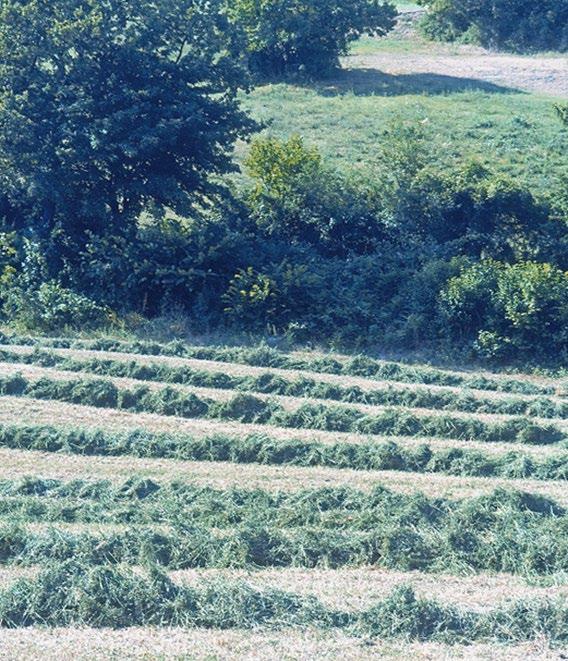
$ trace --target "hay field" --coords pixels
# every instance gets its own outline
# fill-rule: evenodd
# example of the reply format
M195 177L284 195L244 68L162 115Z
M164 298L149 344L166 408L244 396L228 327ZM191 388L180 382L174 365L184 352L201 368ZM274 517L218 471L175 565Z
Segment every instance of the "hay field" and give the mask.
M356 357L304 352L284 353L273 349L4 336L0 354L0 658L68 658L446 658L560 658L568 637L568 497L568 399L566 379L456 371Z

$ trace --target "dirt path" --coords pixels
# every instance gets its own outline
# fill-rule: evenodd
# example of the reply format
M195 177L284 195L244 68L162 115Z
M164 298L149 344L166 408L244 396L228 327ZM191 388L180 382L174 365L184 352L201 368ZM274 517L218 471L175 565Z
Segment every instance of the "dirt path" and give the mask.
M483 52L473 52L465 48L455 54L421 53L390 53L386 52L364 55L355 55L345 59L346 67L359 70L376 71L378 75L387 74L403 78L409 76L422 77L426 90L430 77L432 83L447 81L448 87L463 87L465 82L471 82L472 86L479 87L483 84L511 90L519 90L561 97L568 98L568 57L560 56L521 56Z

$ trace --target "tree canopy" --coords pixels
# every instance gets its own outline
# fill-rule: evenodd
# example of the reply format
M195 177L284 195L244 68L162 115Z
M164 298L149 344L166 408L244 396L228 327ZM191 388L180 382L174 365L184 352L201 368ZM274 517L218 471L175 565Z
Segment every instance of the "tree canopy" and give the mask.
M383 35L395 26L396 7L387 0L290 0L227 0L230 14L235 24L244 35L245 49L248 53L249 65L253 73L262 77L269 77L293 73L302 73L312 76L321 76L337 66L339 56L347 54L349 44L363 34Z
M125 2L114 0L0 0L0 192L4 195L0 210L10 222L26 226L40 236L52 236L57 229L78 241L86 233L127 227L148 206L184 213L196 202L204 202L217 191L211 176L227 172L232 167L231 154L235 140L246 136L254 125L240 109L235 94L246 77L230 53L231 29L224 13L222 0L141 0Z
M449 41L459 40L478 43L488 47L521 52L557 50L565 52L568 48L568 0L468 0L416 0L429 8L423 23L424 30L429 37Z

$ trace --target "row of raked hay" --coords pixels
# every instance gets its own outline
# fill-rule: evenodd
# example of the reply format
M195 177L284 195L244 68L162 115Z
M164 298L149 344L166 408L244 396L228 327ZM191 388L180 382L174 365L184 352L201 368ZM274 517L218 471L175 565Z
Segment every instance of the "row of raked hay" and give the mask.
M359 652L393 639L500 645L545 640L553 649L568 642L568 494L568 406L566 383L559 379L455 372L355 357L288 354L265 348L258 349L3 337L0 368L0 570L0 626L16 629L33 625L111 627L176 626L194 630L261 627L262 632L284 627L344 633Z

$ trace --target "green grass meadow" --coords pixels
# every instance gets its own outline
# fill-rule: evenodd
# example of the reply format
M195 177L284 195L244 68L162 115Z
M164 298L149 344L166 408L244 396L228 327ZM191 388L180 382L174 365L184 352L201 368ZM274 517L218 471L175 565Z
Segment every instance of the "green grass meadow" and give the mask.
M476 159L495 170L523 180L536 190L546 190L551 181L568 172L568 163L565 156L568 145L568 130L560 130L551 98L523 93L493 92L470 88L451 80L445 81L439 77L415 76L396 77L374 73L367 76L347 73L338 84L323 85L319 88L286 84L266 85L247 96L244 103L256 118L267 124L266 132L277 137L298 133L309 143L317 146L328 161L339 168L350 167L371 171L378 164L381 152L380 145L394 122L399 121L423 124L430 142L448 164L464 159Z

